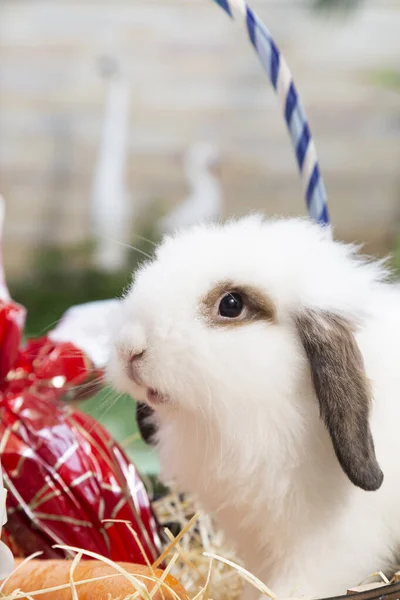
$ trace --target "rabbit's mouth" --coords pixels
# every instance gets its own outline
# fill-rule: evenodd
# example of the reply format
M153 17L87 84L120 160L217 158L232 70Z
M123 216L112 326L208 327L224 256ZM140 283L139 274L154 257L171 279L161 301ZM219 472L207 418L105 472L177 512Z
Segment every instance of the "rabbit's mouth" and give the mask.
M170 401L169 400L168 396L152 388L148 388L147 391L147 400L149 404L153 406L156 405L162 405L166 404Z
M151 406L159 406L167 404L169 401L169 397L158 390L148 385L144 380L139 370L130 360L126 367L125 371L131 381L134 385L141 401L145 401ZM135 398L135 392L131 395Z
M170 397L166 394L162 393L158 390L145 384L144 382L139 383L134 381L134 388L129 391L130 395L138 401L146 404L153 408L164 406L170 403Z

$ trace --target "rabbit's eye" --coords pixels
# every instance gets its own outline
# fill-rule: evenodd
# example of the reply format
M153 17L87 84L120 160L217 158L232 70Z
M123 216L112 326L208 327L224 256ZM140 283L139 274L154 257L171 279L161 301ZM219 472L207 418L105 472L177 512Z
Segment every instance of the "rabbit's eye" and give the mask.
M199 307L199 312L206 322L208 326L219 327L231 327L242 326L257 321L261 321L275 322L275 307L271 299L261 290L256 287L241 284L235 281L226 280L213 287L203 299Z
M220 316L231 319L239 317L243 311L244 303L241 295L237 293L229 293L224 296L221 300L219 306L219 312Z

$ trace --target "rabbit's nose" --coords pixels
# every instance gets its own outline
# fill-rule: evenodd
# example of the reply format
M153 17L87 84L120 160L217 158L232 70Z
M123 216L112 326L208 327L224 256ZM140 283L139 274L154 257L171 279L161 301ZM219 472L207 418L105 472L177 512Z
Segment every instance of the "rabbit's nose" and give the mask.
M143 350L136 351L130 354L130 362L133 363L137 362L139 360L144 356L145 352L144 348Z
M142 381L140 375L139 369L140 361L145 354L145 350L139 350L141 351L131 352L128 363L128 373L129 377L132 381L138 385L142 385Z

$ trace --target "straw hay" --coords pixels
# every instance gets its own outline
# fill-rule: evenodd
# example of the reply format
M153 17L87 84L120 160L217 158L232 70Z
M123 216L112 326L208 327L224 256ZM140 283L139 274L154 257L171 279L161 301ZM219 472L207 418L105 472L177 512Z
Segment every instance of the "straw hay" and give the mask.
M201 511L193 498L171 494L153 503L156 514L164 528L169 543L160 558L152 565L147 562L152 576L133 575L114 562L97 554L74 547L56 546L75 553L75 557L71 564L68 583L45 590L38 590L27 594L20 590L15 590L11 595L4 595L2 591L5 581L0 587L0 597L4 600L16 600L20 599L35 600L39 599L42 593L70 589L72 600L79 600L79 587L84 584L115 577L122 576L130 582L134 592L124 598L110 598L106 600L153 600L154 595L159 592L163 595L163 590L169 593L171 598L179 599L176 593L165 581L168 574L173 575L187 590L190 600L238 600L243 589L244 581L248 582L258 589L261 595L276 600L274 593L264 584L243 568L221 532L212 519ZM115 571L115 575L108 575L82 581L74 581L74 572L83 556L96 559L112 567ZM157 577L154 570L162 561L167 566L161 577ZM382 573L374 573L371 578L385 583L389 582ZM156 584L150 592L145 588L144 580L152 581ZM133 536L133 543L138 543L138 537L128 522L127 524ZM173 535L170 528L179 529L178 535ZM392 581L400 581L399 572ZM36 553L26 560L37 557L41 553Z
M181 497L176 494L171 494L152 504L161 524L167 527L172 523L178 525L179 529L186 532L185 536L174 537L167 528L167 537L171 540L178 540L174 549L179 553L179 559L172 573L183 585L191 597L196 597L204 587L208 593L207 597L217 600L235 600L239 598L243 588L244 576L242 566L222 533L216 526L212 519L203 512L192 497ZM227 560L235 564L235 568L225 562L221 559ZM217 556L222 558L217 561Z

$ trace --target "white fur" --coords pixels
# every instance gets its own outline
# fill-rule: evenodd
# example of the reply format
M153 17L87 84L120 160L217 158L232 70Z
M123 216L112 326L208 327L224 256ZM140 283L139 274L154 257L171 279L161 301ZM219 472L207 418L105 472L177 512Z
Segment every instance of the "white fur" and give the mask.
M134 385L125 374L128 354L146 350L138 368L144 384L169 396L170 401L156 408L158 443L163 476L184 490L197 493L205 509L214 514L236 545L248 568L281 596L306 594L316 596L340 594L378 570L390 571L400 546L400 291L385 281L386 273L381 264L358 259L354 248L330 240L322 228L302 219L267 221L255 216L221 226L200 226L165 240L158 250L155 260L138 272L132 287L123 300L115 329L115 349L109 372L115 386L146 402L146 388ZM351 483L337 462L328 432L320 419L317 399L311 381L309 366L292 318L304 308L327 309L357 322L357 339L374 392L371 426L377 458L386 478L378 492L364 492ZM215 284L228 280L258 287L273 300L277 308L277 325L259 321L238 328L210 328L199 313L199 301Z

